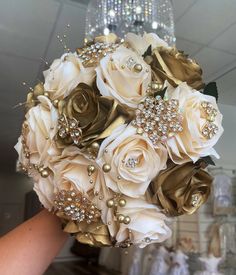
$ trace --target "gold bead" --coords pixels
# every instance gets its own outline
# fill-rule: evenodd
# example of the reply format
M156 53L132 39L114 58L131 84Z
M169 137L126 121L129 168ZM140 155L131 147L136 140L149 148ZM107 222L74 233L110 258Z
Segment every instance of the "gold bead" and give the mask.
M119 223L123 223L125 219L125 216L121 214L118 216L118 221Z
M49 97L49 93L45 92L44 91L44 96L47 97Z
M42 167L41 166L38 170L40 173L44 171L45 169Z
M102 168L105 173L107 173L111 170L111 166L108 164L104 164Z
M89 165L87 168L88 173L91 174L95 172L95 166L93 165Z
M49 175L49 174L47 170L43 170L41 173L41 175L43 178L47 178Z
M28 153L26 153L25 157L28 158L30 158L30 154Z
M57 99L53 101L53 104L56 108L58 106L59 100Z
M124 222L123 220L124 224L126 224L126 225L130 223L131 220L129 216L125 216L124 218Z
M121 65L121 69L125 69L125 65Z
M100 146L98 142L94 142L91 144L91 148L94 150L98 150Z
M140 73L141 72L143 68L142 65L137 63L137 64L134 65L134 70L136 73Z
M164 86L160 83L154 82L151 84L151 89L156 91L160 91L163 87Z
M114 205L114 201L115 200L111 199L107 201L107 206L108 208L112 208Z
M126 200L124 199L120 199L119 201L119 205L120 207L124 207L126 204Z

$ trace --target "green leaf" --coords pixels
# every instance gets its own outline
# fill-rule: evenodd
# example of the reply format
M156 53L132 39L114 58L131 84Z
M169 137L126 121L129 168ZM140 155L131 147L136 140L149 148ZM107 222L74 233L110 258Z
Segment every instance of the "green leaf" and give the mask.
M202 157L201 160L202 160L208 165L216 166L215 165L215 163L210 156L205 156L207 157Z
M143 56L144 60L145 58L145 57L153 55L152 54L152 46L150 45L142 56Z
M212 96L216 98L216 101L218 101L218 91L217 87L216 82L210 82L210 83L206 85L203 91L204 94Z

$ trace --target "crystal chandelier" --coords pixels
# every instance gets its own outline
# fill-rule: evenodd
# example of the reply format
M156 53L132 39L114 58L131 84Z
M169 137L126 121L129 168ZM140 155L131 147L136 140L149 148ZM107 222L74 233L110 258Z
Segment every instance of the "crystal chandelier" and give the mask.
M95 36L102 35L108 35L111 31L121 37L124 37L126 33L131 32L138 34L142 34L145 32L155 32L171 46L175 45L174 26L174 22L173 9L171 0L89 0L86 22L86 32L85 36L86 41L92 40Z

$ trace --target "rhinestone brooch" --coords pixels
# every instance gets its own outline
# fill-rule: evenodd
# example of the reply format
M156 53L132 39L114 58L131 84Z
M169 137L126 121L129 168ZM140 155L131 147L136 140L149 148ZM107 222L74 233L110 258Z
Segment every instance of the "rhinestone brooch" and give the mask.
M100 219L101 214L99 209L96 208L94 204L80 193L79 193L74 190L69 191L63 190L56 194L54 202L56 210L60 212L71 220L79 222L85 221L89 224L92 222L97 221L99 217Z
M74 118L72 119L67 118L65 115L63 115L59 117L58 122L58 134L60 138L65 139L65 138L70 137L74 143L74 144L78 145L80 143L82 136L82 131L79 127L79 122L75 119Z
M132 125L137 128L137 133L146 136L150 139L154 146L157 146L158 142L164 142L170 137L178 133L183 131L182 120L182 115L178 112L179 104L178 100L173 99L169 100L163 100L160 95L155 97L151 96L147 96L143 102L138 105L138 109L136 111L136 118L132 121Z
M203 101L201 104L202 110L203 110L203 114L206 119L207 120L202 129L202 133L205 138L210 139L214 137L217 133L219 129L218 128L218 127L214 122L218 112L217 111L210 102Z

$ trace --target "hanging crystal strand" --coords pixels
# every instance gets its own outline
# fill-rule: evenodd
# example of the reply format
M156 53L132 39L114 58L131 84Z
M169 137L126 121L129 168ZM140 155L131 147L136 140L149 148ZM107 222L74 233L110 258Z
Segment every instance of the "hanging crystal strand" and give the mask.
M175 41L174 30L174 25L173 8L170 0L91 0L88 6L88 11L86 23L86 38L91 41L95 36L102 35L107 35L111 32L113 32L122 38L126 33L131 32L139 34L155 32L171 46L173 46Z

